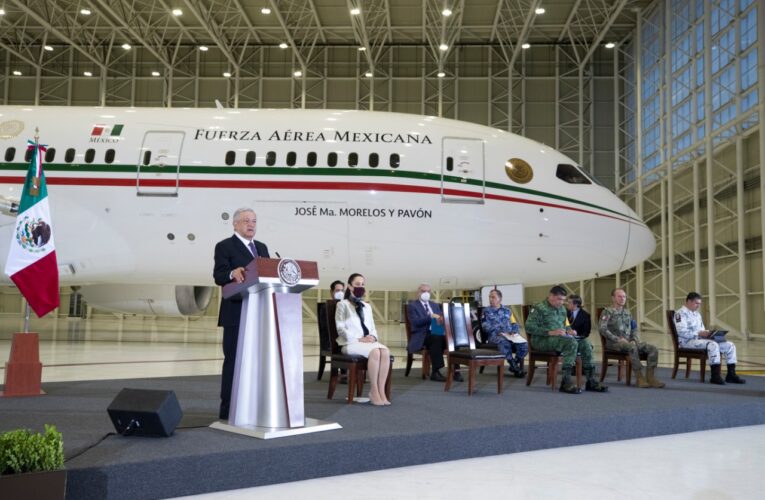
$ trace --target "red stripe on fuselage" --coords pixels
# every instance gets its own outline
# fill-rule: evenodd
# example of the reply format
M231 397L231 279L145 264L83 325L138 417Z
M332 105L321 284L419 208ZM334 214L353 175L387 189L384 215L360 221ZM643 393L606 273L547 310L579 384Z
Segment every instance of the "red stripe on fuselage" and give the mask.
M286 190L290 189L311 190L376 191L431 194L438 195L442 194L439 188L401 184L394 184L363 182L290 181L215 180L180 179L180 188L262 189L277 189ZM56 177L46 179L47 185L136 187L136 180L127 178L100 178ZM552 203L509 196L486 193L485 199L527 204L567 210L599 216L630 223L635 222L611 215L574 207ZM141 187L175 187L175 180L140 180ZM445 189L443 194L478 199L482 198L482 193L453 189ZM24 177L0 177L0 183L24 183Z

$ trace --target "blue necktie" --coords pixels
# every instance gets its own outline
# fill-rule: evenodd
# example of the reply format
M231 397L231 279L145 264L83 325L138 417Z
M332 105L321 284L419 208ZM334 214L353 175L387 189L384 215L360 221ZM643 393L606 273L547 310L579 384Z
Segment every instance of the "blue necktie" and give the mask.
M249 246L249 248L253 256L256 257L258 256L257 251L255 245L253 241L250 241Z

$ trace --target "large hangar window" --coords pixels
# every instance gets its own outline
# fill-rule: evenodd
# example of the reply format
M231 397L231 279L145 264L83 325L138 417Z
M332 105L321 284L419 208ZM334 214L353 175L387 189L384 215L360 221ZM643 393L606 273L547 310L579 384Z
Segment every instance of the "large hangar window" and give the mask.
M6 162L12 162L15 157L16 150L14 147L10 147L6 149L5 156L4 158Z
M575 184L591 184L591 181L578 169L575 166L567 164L559 164L556 171L556 177L568 183Z

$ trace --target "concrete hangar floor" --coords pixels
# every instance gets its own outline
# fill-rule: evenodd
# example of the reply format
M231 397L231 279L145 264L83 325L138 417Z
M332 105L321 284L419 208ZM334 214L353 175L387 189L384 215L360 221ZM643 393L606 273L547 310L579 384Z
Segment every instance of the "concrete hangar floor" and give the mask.
M351 459L362 467L334 468L331 475L299 472L317 466L287 457L296 473L250 483L264 486L245 488L218 483L201 475L197 487L166 487L147 482L139 493L90 485L77 474L97 462L110 463L108 441L130 447L111 450L120 457L129 457L131 447L141 456L157 443L173 443L174 436L200 432L192 441L210 432L215 440L220 432L203 426L216 417L218 376L222 360L219 335L212 319L175 323L144 319L86 320L60 318L33 321L33 329L40 332L44 388L52 399L76 392L103 393L91 417L109 427L105 407L121 387L176 388L187 428L166 440L113 437L67 462L71 480L80 485L67 493L95 493L108 497L156 498L214 491L197 498L270 498L290 496L328 499L361 494L370 498L483 498L494 493L533 498L689 498L760 498L762 482L760 476L765 460L765 384L765 344L738 340L739 370L748 380L747 385L718 387L699 383L697 370L687 379L670 380L671 345L666 335L646 334L646 340L660 346L661 379L669 383L664 390L638 389L616 381L614 366L606 378L611 393L574 396L554 393L544 386L544 374L538 374L530 387L508 375L503 395L497 396L494 375L479 375L478 392L468 400L465 384L458 384L445 394L441 383L420 380L417 362L408 378L404 378L404 333L402 324L382 326L382 339L396 356L392 407L345 406L339 389L333 401L326 401L327 374L317 383L318 347L315 324L304 324L304 364L306 375L306 412L324 412L342 422L345 430L325 432L323 439L337 442L347 439L356 423L381 427L392 425L392 434L406 435L402 445L390 440L403 454L381 447L380 453L364 452ZM0 399L0 431L53 416L23 408L33 403ZM505 445L474 452L450 454L454 432L470 441L475 431L490 444L493 435ZM0 318L0 360L8 360L11 332L21 327L18 318ZM72 432L63 431L67 458L81 452L97 439ZM443 427L444 435L417 437L408 421L412 417L431 430ZM559 444L533 438L535 428L561 435ZM601 417L583 413L599 407L608 418L590 425L587 420ZM470 424L449 421L462 418L466 411L476 416ZM190 385L205 396L201 402L189 392L182 389ZM398 464L391 456L414 455ZM375 491L358 485L379 484ZM599 340L592 342L599 359ZM216 460L212 450L204 460ZM326 457L332 461L332 451L327 447ZM300 436L275 441L301 440Z

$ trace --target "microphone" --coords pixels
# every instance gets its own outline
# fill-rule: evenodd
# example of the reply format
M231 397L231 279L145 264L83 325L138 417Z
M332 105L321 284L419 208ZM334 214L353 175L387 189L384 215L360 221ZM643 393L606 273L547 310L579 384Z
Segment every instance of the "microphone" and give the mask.
M281 259L281 257L279 253L277 252L275 252L275 254L277 257Z

